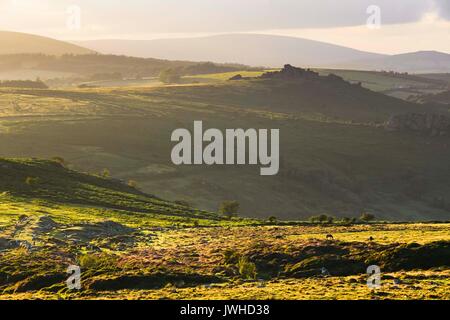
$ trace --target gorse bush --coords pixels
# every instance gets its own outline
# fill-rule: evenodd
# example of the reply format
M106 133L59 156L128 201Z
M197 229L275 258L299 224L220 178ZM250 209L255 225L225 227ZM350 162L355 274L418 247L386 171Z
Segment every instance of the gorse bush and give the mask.
M252 280L256 279L257 274L257 270L256 265L248 260L247 257L240 257L238 261L237 267L240 275L243 279Z
M232 265L237 264L240 258L240 254L234 250L230 249L228 249L224 251L223 255L224 259L224 263L228 265Z
M266 220L270 223L273 224L277 223L277 217L273 216L271 216Z

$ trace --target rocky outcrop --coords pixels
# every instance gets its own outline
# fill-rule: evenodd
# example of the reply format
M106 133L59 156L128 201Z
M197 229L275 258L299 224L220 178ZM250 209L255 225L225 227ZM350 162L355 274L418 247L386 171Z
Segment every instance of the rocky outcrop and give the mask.
M231 81L242 80L245 78L240 74L238 74L234 76L228 79Z
M412 113L406 113L408 114L392 115L385 125L385 130L390 131L411 131L420 133L432 136L444 136L450 134L450 117L440 114Z
M279 71L271 72L264 73L261 77L261 78L270 79L293 80L297 79L314 78L318 78L319 74L308 69L304 69L295 67L289 64L286 64L283 69Z

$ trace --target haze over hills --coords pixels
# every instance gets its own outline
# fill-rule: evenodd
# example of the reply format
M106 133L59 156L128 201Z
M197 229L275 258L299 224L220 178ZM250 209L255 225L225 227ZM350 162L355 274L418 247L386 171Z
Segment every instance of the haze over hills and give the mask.
M288 61L293 64L307 67L334 64L354 60L379 58L384 55L375 54L317 41L291 37L256 34L227 34L205 37L176 39L140 40L96 40L79 42L79 44L102 53L122 54L134 56L162 58L174 60L206 61L221 62L235 62L255 66L281 67Z
M380 57L373 59L349 62L342 65L338 65L334 67L341 67L359 70L390 70L398 72L425 73L445 73L450 72L450 54L434 51L421 51L417 52L409 53Z
M450 54L431 51L393 55L386 55L361 51L355 49L317 41L293 37L256 34L228 34L207 37L176 39L141 40L94 40L78 42L82 46L104 53L180 60L226 62L240 63L253 66L280 67L287 62L300 66L309 67L344 68L362 70L391 70L399 72L424 73L450 72Z
M59 56L65 54L74 54L78 55L83 54L92 54L94 51L74 44L45 37L30 34L6 31L0 31L0 54L20 54L24 53L29 54L37 54L35 53Z

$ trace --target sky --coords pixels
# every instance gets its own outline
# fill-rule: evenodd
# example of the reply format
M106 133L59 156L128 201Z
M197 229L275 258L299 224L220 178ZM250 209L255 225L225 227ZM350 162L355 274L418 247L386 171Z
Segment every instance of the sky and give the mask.
M228 33L256 33L294 36L334 43L362 50L383 53L398 53L423 50L435 50L450 53L450 0L0 0L0 30L32 33L63 40L120 39L147 39L201 36Z

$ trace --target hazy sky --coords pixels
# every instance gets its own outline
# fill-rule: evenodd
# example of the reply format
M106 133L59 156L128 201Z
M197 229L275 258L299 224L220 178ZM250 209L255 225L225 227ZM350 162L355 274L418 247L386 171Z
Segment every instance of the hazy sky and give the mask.
M125 0L0 0L0 29L33 33L61 39L72 39L76 40L108 38L146 39L172 37L182 37L237 32L254 32L298 36L340 44L364 50L388 53L395 53L420 50L438 50L450 53L450 0ZM375 29L367 27L366 23L369 16L366 9L373 4L380 8L381 27ZM80 8L80 19L77 18L77 8Z

